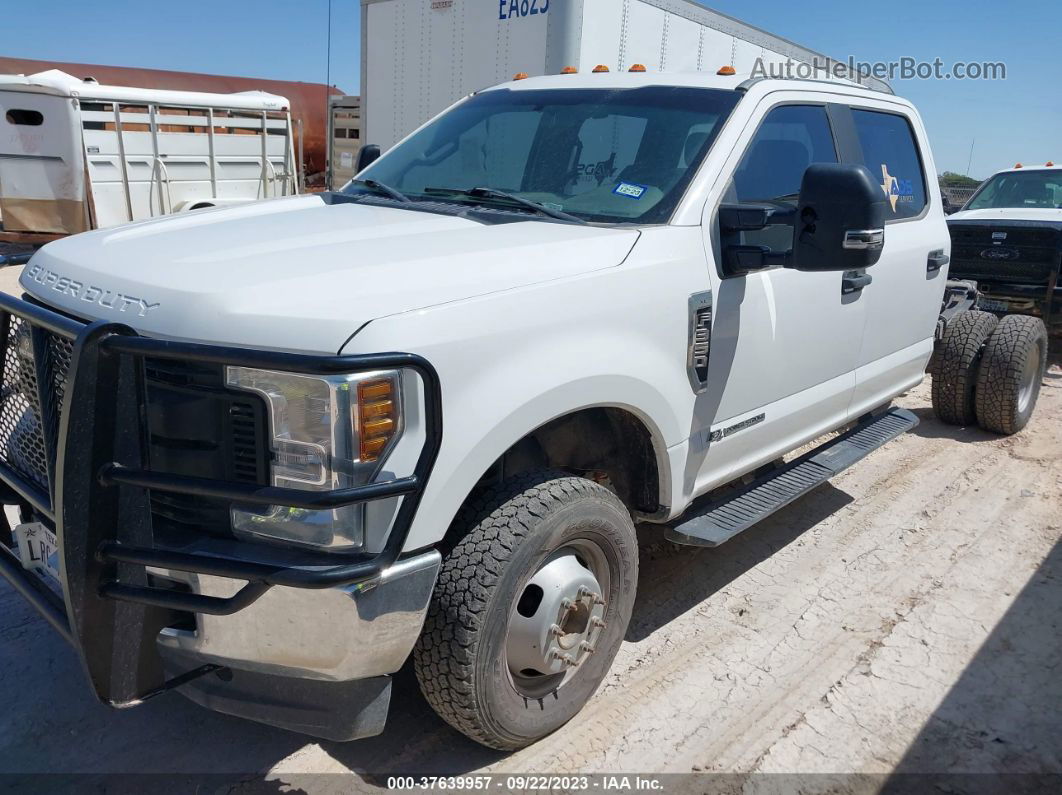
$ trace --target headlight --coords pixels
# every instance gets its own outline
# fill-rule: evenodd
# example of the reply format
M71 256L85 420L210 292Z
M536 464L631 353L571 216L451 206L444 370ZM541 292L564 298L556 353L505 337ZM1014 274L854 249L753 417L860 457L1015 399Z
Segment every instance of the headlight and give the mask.
M396 370L345 376L314 376L237 367L226 368L227 386L257 393L266 400L270 424L271 476L273 486L322 491L351 487L370 482L402 432L400 379ZM361 547L364 540L364 505L356 505L332 510L309 510L279 506L262 510L246 506L233 508L231 516L234 533L339 551Z

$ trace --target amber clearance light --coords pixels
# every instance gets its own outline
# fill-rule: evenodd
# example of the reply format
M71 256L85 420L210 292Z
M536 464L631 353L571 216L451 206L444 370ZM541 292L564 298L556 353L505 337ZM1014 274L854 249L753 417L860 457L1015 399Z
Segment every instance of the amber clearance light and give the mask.
M395 399L395 383L390 379L379 379L359 383L357 388L358 396L358 418L360 461L376 462L395 434L397 423L397 415Z
M734 67L729 65L725 65L727 66L723 66L718 70L717 75L726 76L731 76L736 75L736 71Z

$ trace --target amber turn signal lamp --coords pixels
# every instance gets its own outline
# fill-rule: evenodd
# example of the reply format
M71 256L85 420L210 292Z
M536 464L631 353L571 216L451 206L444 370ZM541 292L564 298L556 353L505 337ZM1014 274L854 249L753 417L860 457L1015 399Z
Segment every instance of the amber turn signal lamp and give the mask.
M359 456L361 461L368 462L376 461L393 437L396 429L395 387L390 378L363 382L358 384L359 446Z

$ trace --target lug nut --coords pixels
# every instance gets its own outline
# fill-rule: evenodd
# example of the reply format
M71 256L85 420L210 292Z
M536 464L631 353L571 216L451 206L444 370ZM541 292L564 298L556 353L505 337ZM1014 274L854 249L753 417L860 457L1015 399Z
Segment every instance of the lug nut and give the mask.
M607 627L607 623L599 616L593 616L590 621L592 625L598 628L603 630Z
M594 605L604 605L605 601L600 594L595 593L591 595Z
M561 605L562 609L566 610L570 610L573 606L573 601L568 598L562 598Z
M580 649L588 654L592 654L596 651L595 647L588 642L584 641L580 643Z
M549 629L549 633L554 636L560 636L564 634L562 629L560 625L553 623Z
M571 667L577 665L576 661L572 656L568 654L563 654L562 659L566 666Z

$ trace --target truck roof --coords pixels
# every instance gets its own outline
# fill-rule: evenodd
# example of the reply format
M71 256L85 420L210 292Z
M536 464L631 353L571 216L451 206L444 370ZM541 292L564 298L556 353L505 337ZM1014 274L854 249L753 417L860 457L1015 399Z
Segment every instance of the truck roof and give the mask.
M1013 167L995 172L992 176L999 174L1023 171L1062 170L1062 164L1055 164L1052 160L1047 163L1042 165L1027 164L1019 164Z
M0 91L4 90L39 93L90 100L147 103L164 105L202 107L217 107L254 110L287 110L290 104L285 97L258 91L248 91L228 94L139 88L126 86L101 85L93 81L82 80L59 70L54 69L30 75L0 75Z
M907 103L893 94L870 88L851 81L840 79L819 80L805 79L783 79L754 77L748 72L731 75L720 75L707 72L668 72L664 71L624 72L589 72L521 78L497 85L483 90L511 89L522 90L568 88L630 88L653 85L712 88L733 90L746 89L760 85L801 90L821 90L826 86L844 89L845 93L880 98L885 97Z

